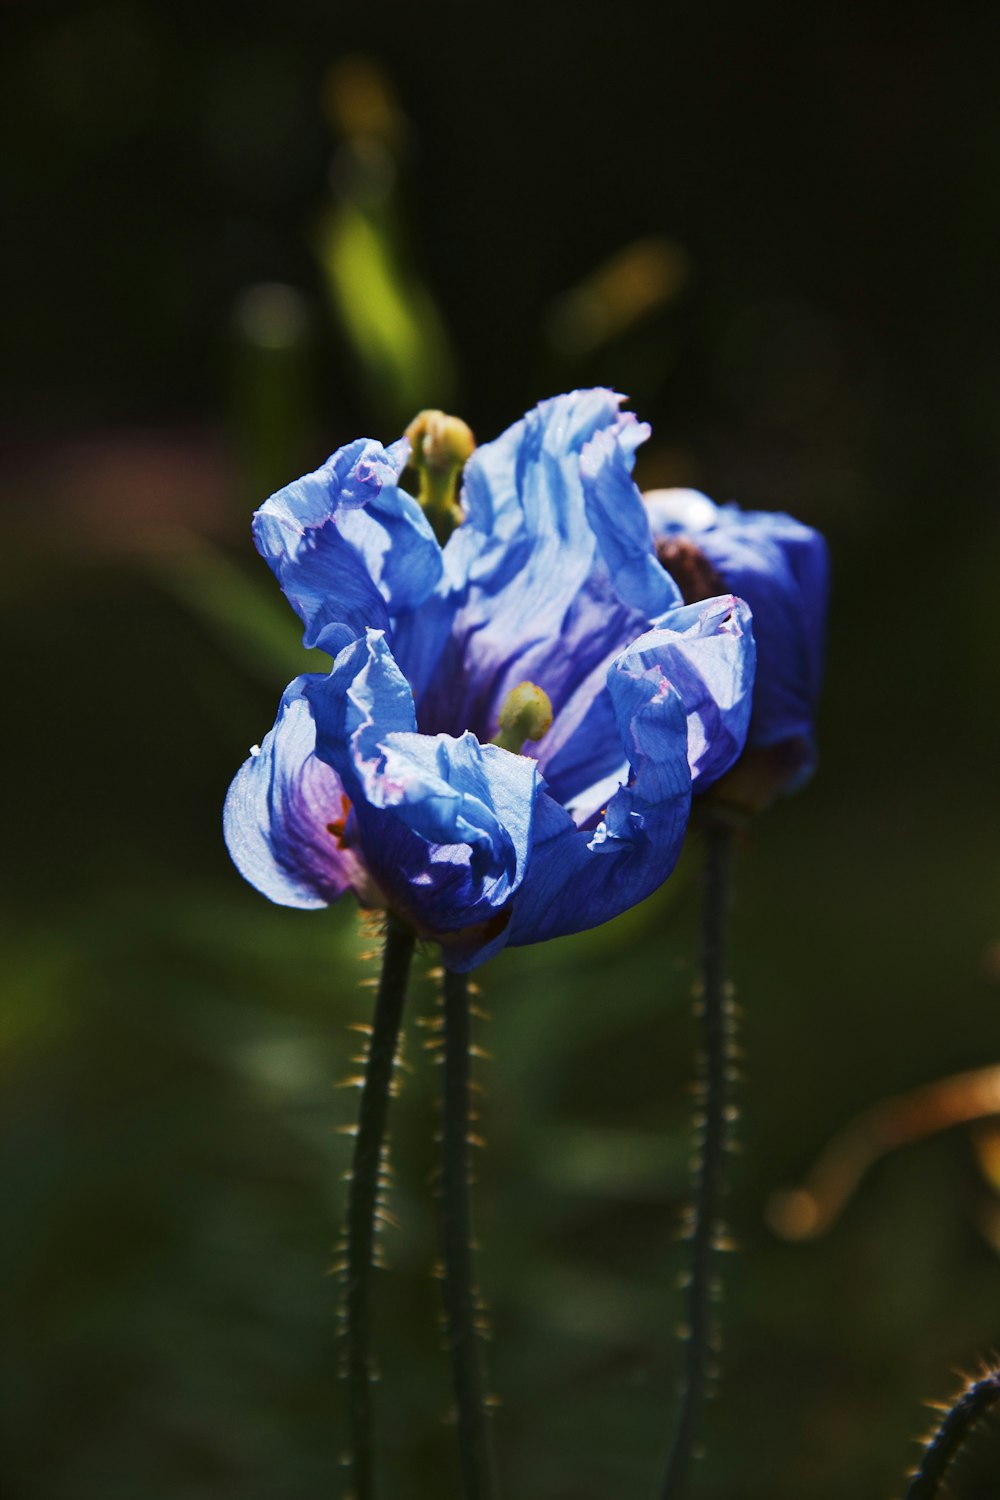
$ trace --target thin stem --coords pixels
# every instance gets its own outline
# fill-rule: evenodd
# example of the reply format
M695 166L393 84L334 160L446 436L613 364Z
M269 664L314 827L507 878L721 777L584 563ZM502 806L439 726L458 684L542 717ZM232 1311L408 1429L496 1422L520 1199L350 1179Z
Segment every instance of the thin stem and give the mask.
M1000 1400L1000 1371L994 1370L977 1381L970 1384L947 1413L926 1447L923 1459L908 1490L906 1500L934 1500L939 1495L951 1464L968 1439L972 1429L990 1408Z
M386 932L383 962L370 1036L349 1185L346 1236L345 1320L350 1490L351 1500L374 1500L371 1405L371 1316L373 1255L383 1161L386 1124L397 1045L414 945L414 936L390 915Z
M661 1494L662 1500L682 1500L687 1494L704 1401L710 1383L716 1331L712 1303L718 1285L713 1261L724 1237L719 1215L724 1190L729 1102L729 1044L727 1034L726 938L730 893L734 830L730 824L713 817L704 827L706 849L703 898L701 1024L702 1031L701 1138L691 1236L690 1271L687 1305L687 1339L681 1399Z
M485 1387L477 1325L480 1315L475 1279L471 1232L469 1175L470 1014L466 976L445 971L443 989L444 1015L444 1079L441 1196L441 1226L447 1343L451 1359L457 1415L463 1500L497 1500L498 1488L485 1395Z

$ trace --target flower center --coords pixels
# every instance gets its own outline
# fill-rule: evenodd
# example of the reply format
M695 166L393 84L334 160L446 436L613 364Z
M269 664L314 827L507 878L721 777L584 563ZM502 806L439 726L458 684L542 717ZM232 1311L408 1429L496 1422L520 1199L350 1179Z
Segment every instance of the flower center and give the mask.
M724 582L712 564L701 550L689 537L668 535L657 539L655 546L657 559L678 585L685 603L692 604L727 592Z
M347 821L350 815L352 803L346 794L342 794L340 816L326 824L326 830L335 840L339 848L345 848L345 834Z

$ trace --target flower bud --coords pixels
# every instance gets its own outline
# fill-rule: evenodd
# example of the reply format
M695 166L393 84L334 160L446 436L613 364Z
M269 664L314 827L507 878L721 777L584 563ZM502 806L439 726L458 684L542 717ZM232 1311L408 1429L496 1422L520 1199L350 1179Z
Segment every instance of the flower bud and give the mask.
M476 446L472 431L463 420L433 408L419 412L405 431L411 446L410 464L419 477L418 501L425 510L439 542L443 545L462 517L458 496L458 484L462 469Z

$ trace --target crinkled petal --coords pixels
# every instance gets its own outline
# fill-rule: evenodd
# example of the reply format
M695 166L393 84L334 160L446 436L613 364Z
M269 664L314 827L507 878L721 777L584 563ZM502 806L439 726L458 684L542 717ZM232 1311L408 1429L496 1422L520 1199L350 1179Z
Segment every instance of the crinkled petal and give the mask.
M329 677L311 681L308 691L318 725L316 753L336 770L353 801L360 843L375 879L394 907L447 944L449 934L485 924L503 914L526 871L538 774L534 761L480 742L475 737L417 734L412 695L381 632L372 630L339 654ZM465 945L465 956L476 950L474 943Z
M406 824L430 843L462 843L471 847L471 869L506 881L511 892L519 882L523 867L536 773L535 762L492 745L482 746L470 732L458 738L443 735L391 734L385 737L383 767L371 794L372 805L392 808ZM515 841L496 804L505 802L516 819L520 840Z
M637 491L632 486L620 536L614 528L610 497L587 506L580 457L595 435L603 432L626 472L648 429L619 410L622 398L607 390L578 391L543 402L495 441L478 448L465 468L463 496L467 518L450 538L444 554L448 610L442 610L432 674L425 652L415 670L411 664L419 622L412 617L405 636L394 633L394 645L411 680L419 682L421 723L453 734L469 727L483 739L492 738L505 695L522 680L531 680L547 692L557 716L580 681L648 626L651 616L677 601L677 592L666 574L653 572L652 543Z
M386 449L372 440L360 439L334 453L321 468L301 478L270 497L253 517L255 542L305 626L303 644L335 653L344 645L363 634L366 627L387 628L391 617L404 615L420 606L436 588L442 573L441 549L419 504L396 484L410 452L405 439Z
M230 787L224 807L224 834L231 857L245 879L274 902L291 907L316 908L330 904L349 886L364 891L364 870L355 853L345 847L330 827L342 828L347 812L344 786L335 772L315 755L316 729L305 691L313 678L306 676L295 679L284 692L274 727L241 767Z
M659 665L679 692L688 717L688 756L695 792L703 791L733 765L745 746L754 700L756 649L750 608L745 601L732 595L723 595L666 612L653 629L634 642L629 655L649 667Z
M620 425L628 419L622 417L616 427L599 431L582 450L581 469L587 514L612 577L616 593L628 605L652 619L682 602L681 590L656 559L649 519L639 491L631 477L635 453L624 440ZM644 437L650 429L642 427Z
M539 798L531 859L525 879L516 897L508 942L523 944L580 931L610 919L649 895L672 871L683 843L691 802L687 717L681 696L658 664L650 665L631 648L620 655L608 672L607 684L629 777L609 799L602 821L592 832L578 827L568 812L546 793Z
M620 409L624 398L605 388L572 392L543 401L493 441L478 447L467 465L464 477L465 524L485 538L494 538L498 546L488 553L479 546L481 577L498 566L506 573L500 544L541 539L555 529L568 542L588 529L579 474L579 460L583 449L598 431L622 424ZM634 419L624 418L623 439L633 450L649 431Z
M653 629L638 636L628 651L648 668L659 667L679 692L688 717L688 756L696 791L702 791L734 763L745 742L753 699L755 649L748 606L731 596L723 596L691 606L680 606L665 613ZM539 748L539 763L551 794L571 811L578 826L587 824L608 799L622 775L624 756L611 697L605 688L606 666L598 684L593 673L581 684Z
M351 789L382 806L387 793L379 784L384 765L384 741L389 734L416 732L417 725L412 693L390 650L383 631L371 629L340 652L328 677L314 679L309 690L317 720L317 753L353 784Z

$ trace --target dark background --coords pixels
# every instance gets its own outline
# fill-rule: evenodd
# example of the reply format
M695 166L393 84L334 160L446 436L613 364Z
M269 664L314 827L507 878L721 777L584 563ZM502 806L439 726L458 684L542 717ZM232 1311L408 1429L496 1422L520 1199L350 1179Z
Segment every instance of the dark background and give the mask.
M998 1153L989 1120L907 1144L876 1165L825 1239L789 1245L767 1228L765 1206L858 1110L952 1072L1000 1063L996 762L1000 342L997 316L1000 9L976 4L809 8L787 4L285 4L254 14L242 4L9 5L1 91L9 142L0 169L7 224L3 500L6 721L3 1090L3 1490L18 1500L305 1500L337 1493L336 1281L332 1278L354 1094L340 1091L374 971L354 910L300 914L268 906L230 868L218 826L226 785L302 660L294 623L249 541L249 514L264 495L360 432L391 440L418 406L447 403L487 439L541 397L586 382L618 385L654 428L638 477L793 513L828 533L836 580L816 781L760 820L743 843L732 944L747 1063L730 1215L742 1252L727 1261L725 1372L698 1478L703 1500L888 1500L901 1494L930 1398L944 1398L1000 1344ZM666 890L607 929L502 957L483 972L487 1150L476 1188L502 1468L515 1500L635 1500L656 1493L679 1363L678 1219L687 1194L698 851L696 840ZM387 1500L457 1494L437 1312L432 1191L435 1075L414 1025L394 1125L399 1231L385 1232L378 1407ZM982 1500L996 1491L1000 1444L983 1442L955 1495ZM433 1010L422 983L413 1016Z

